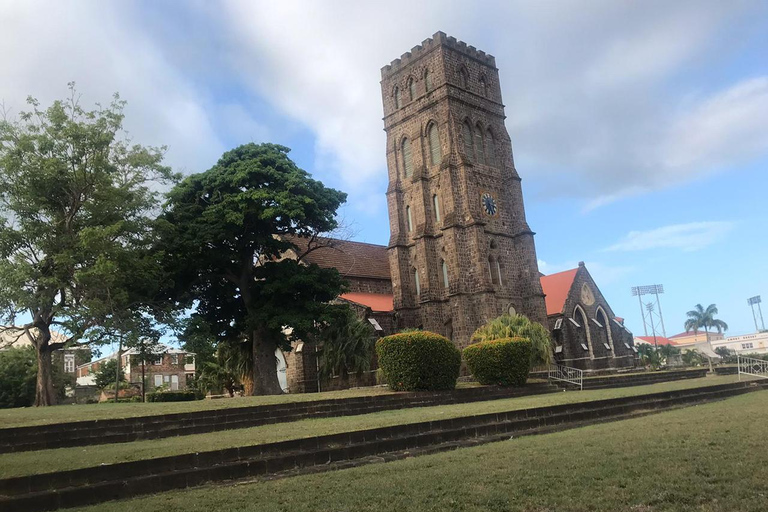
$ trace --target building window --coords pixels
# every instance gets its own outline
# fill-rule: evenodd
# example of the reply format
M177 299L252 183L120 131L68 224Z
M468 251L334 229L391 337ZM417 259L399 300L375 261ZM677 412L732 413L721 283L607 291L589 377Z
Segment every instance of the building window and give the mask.
M489 256L488 261L489 274L491 279L492 284L496 285L500 284L500 267L498 261L491 256Z
M418 270L414 268L413 271L415 288L416 292L416 294L418 297L421 293L420 279Z
M404 138L401 144L401 151L402 155L403 165L404 172L406 177L411 177L413 172L412 155L411 142L408 138Z
M462 67L460 70L460 77L461 85L464 89L468 89L469 83L469 74L466 68Z
M486 157L485 159L487 165L496 166L495 142L491 131L487 129L485 140L485 153Z
M749 342L751 343L742 343L742 349L753 349L754 347L753 343Z
M462 127L462 134L464 141L464 151L467 158L474 161L473 139L472 134L472 129L469 122L465 122Z
M75 355L70 353L66 353L68 354L64 354L64 373L75 373Z
M475 153L477 162L484 165L485 163L484 154L485 150L484 148L483 131L479 124L475 129Z
M160 356L156 356L156 357L153 362L153 365L161 365L163 361L163 358L161 354Z
M444 288L447 289L449 288L449 284L448 267L445 261L443 260L442 259L441 264L442 272Z
M171 357L171 363L174 365L178 365L179 363L179 358L178 354L172 354Z
M410 100L412 101L416 96L415 82L413 78L412 77L408 79L408 88Z
M428 93L432 88L432 81L431 74L429 70L426 70L424 74L424 76L425 88Z
M401 93L399 89L399 87L395 87L394 93L394 97L395 109L399 109L401 105Z
M479 80L481 91L483 95L483 96L488 97L488 90L486 78L482 75Z
M408 232L412 232L412 219L411 210L409 206L406 206L406 210L407 230Z
M434 122L429 125L427 131L427 135L430 157L430 161L431 165L436 165L440 163L442 155L438 128Z
M161 387L163 384L163 376L161 375L154 375L154 384L156 388L159 387Z
M432 197L433 201L433 205L435 218L436 222L440 222L441 220L441 215L440 211L439 198L437 194L436 194Z

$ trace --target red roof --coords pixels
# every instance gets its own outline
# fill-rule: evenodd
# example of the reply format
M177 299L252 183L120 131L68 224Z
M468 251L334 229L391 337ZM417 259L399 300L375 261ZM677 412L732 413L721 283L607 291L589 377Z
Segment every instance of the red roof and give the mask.
M546 303L547 315L560 314L563 310L567 298L574 281L578 268L561 272L541 277L540 279L543 291L546 296L545 301Z
M654 342L654 336L635 336L635 338L646 342L652 345L655 343L659 345L670 345L674 346L679 344L674 341L670 339L660 336L656 336L656 341Z
M340 298L352 302L371 308L372 311L377 312L388 312L393 311L393 295L389 294L366 293L356 292L351 292L340 295Z
M387 250L387 246L327 238L319 240L321 247L314 249L302 259L308 263L314 263L323 268L336 268L343 277L356 277L391 280ZM292 236L285 237L298 246L300 252L305 252L308 239Z
M685 332L679 333L669 337L671 339L687 337L694 336L695 333L692 331L688 331L690 332ZM698 334L699 334L703 333L700 330Z

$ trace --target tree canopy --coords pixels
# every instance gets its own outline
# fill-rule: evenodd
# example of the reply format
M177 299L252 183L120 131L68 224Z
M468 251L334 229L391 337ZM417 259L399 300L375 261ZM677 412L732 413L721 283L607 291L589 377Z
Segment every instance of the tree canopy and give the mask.
M194 307L196 313L208 323L217 339L232 343L249 342L253 356L253 394L272 394L282 392L277 379L274 352L277 347L287 348L291 338L305 336L315 332L333 306L326 304L343 290L343 282L336 269L324 269L305 262L290 237L305 237L310 251L319 246L321 234L337 229L336 211L346 199L346 194L325 186L296 165L288 156L289 149L275 144L247 144L227 152L209 171L187 177L170 192L166 209L159 224L162 235L161 251L166 255L166 267L174 277L174 286L167 292L180 308ZM296 258L283 258L290 249L298 253Z
M124 103L116 94L111 104L87 111L80 104L74 85L70 83L71 97L43 109L35 99L29 98L30 111L21 113L18 120L0 120L0 320L28 338L35 348L38 361L35 405L48 405L55 402L51 378L51 352L84 338L95 339L104 334L104 319L136 304L146 283L158 283L156 260L148 256L152 220L159 202L159 188L173 181L171 170L162 164L164 149L131 144L122 133ZM64 344L50 344L52 330L64 333L68 338Z
M708 335L710 330L715 330L719 333L729 330L726 321L714 318L718 313L718 309L715 304L711 304L705 308L700 304L697 304L693 310L687 312L687 319L685 323L686 332L696 332L703 328Z

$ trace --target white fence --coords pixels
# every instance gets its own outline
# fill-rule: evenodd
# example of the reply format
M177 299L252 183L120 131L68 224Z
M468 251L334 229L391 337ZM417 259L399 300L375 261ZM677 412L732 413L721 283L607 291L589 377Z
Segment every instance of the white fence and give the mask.
M737 355L737 360L739 380L741 380L742 374L761 378L768 378L768 361Z
M559 381L569 383L578 386L580 390L583 390L583 370L576 368L560 365L550 365L548 371L548 382Z

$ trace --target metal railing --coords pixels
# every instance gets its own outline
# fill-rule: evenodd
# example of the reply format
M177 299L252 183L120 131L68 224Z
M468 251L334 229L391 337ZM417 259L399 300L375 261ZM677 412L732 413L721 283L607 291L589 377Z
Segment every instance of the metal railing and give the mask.
M742 356L737 354L737 360L739 380L741 380L742 374L762 378L768 378L768 361L752 358Z
M550 365L548 371L548 382L559 381L569 383L578 386L580 390L583 390L583 370L562 365Z

